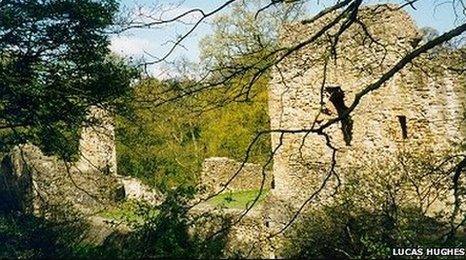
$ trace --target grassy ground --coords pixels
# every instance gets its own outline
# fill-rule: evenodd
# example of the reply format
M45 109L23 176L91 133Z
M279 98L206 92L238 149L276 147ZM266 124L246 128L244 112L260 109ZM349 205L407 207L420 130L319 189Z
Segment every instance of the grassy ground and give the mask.
M145 207L140 206L137 201L129 200L121 204L117 207L100 213L99 216L106 218L115 220L128 222L133 223L142 223L145 217L148 217L149 213L151 218L159 214L157 210ZM144 213L139 212L142 208L147 209Z
M147 217L147 214L154 214L155 217L158 213L156 209L152 209L148 212L144 212L144 214L140 214L143 212L138 212L141 208L136 201L129 200L123 203L117 207L100 213L99 216L110 219L129 222L134 223L140 223L144 220L143 216ZM244 209L249 203L252 203L259 193L259 190L250 190L234 192L227 192L219 195L211 199L207 203L210 205L215 207L220 206L226 208L240 209ZM259 205L263 202L269 191L265 189L260 196L258 201L255 205Z
M224 193L217 196L208 201L209 204L213 206L220 206L228 208L232 208L243 209L248 205L253 202L255 198L259 195L259 190L246 190L248 191L228 192ZM256 205L257 205L263 202L268 193L268 190L263 190Z

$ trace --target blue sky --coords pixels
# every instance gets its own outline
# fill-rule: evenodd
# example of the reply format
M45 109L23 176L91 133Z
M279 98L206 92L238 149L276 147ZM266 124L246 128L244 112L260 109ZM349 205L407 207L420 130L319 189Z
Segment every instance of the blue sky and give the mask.
M153 30L134 30L126 32L112 39L112 50L124 56L142 57L143 56L149 58L146 53L159 57L168 51L171 45L167 42L173 41L177 35L183 33L188 27L179 25ZM454 9L451 4L444 0L420 0L415 4L416 10L409 7L405 8L413 17L419 27L433 27L441 33L464 21L457 21ZM151 8L156 12L163 8L172 8L166 14L165 18L169 18L175 15L194 8L200 8L208 12L220 6L226 0L187 0L183 1L177 0L121 0L122 7L132 9L140 7L144 13L154 13ZM204 24L196 30L194 34L183 42L183 46L178 48L173 58L185 57L196 62L199 53L198 40L211 32L209 24ZM333 0L309 0L310 15L335 1ZM154 75L159 76L166 73L163 65L152 68ZM405 0L393 0L389 1L377 0L365 0L366 3L384 3L389 2L396 3L405 2Z

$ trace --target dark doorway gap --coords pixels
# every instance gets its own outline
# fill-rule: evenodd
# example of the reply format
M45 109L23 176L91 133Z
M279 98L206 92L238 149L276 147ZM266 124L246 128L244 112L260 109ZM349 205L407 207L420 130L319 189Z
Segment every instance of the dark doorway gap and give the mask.
M349 108L345 105L344 98L344 92L339 85L335 87L326 87L326 91L331 95L329 99L332 103L336 109L339 117L341 117ZM341 129L343 134L344 140L347 146L351 145L352 136L353 132L353 121L350 115L348 113L341 121Z

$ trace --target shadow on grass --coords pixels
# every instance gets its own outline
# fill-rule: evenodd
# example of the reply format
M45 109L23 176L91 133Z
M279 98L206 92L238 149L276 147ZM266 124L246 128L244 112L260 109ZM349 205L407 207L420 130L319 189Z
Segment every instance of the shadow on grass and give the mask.
M34 258L93 257L144 258L221 258L226 242L226 233L211 239L205 239L208 235L193 233L192 218L187 215L185 209L191 193L184 190L178 190L169 195L164 203L157 207L139 205L131 214L132 222L132 231L127 233L113 232L99 245L93 245L86 242L82 239L84 233L88 232L89 225L82 223L57 223L34 217L15 213L0 213L0 258Z

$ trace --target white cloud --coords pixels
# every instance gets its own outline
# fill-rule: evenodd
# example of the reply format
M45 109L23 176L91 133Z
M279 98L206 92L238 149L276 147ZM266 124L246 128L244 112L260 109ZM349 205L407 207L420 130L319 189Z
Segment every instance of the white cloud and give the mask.
M142 38L138 37L124 36L117 36L112 39L111 42L110 50L115 53L124 56L129 56L138 58L144 56L145 52L149 52L154 49L154 47L149 40Z

